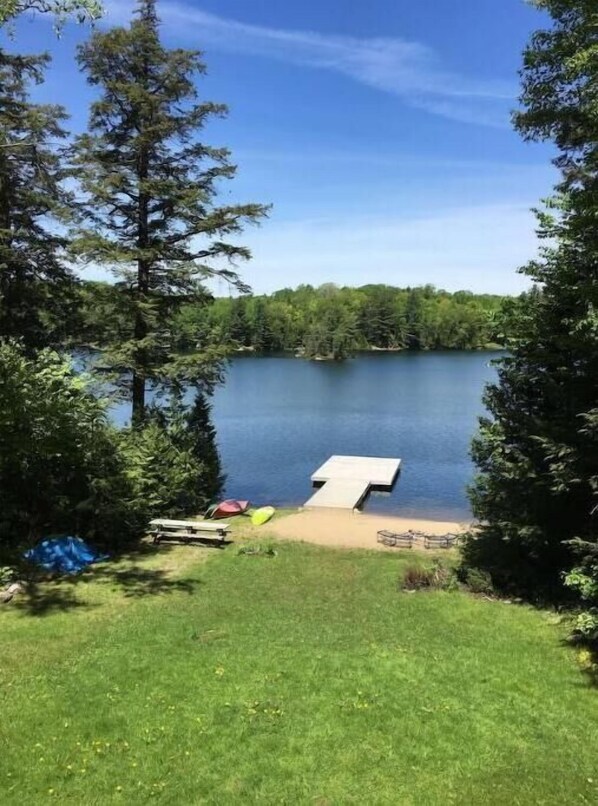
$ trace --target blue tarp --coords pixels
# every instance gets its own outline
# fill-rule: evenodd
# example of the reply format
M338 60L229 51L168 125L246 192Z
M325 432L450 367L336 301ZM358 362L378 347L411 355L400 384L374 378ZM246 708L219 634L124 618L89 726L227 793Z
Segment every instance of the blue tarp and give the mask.
M25 558L37 565L49 571L54 571L71 574L77 574L93 563L107 559L108 555L101 555L89 546L80 538L68 536L46 538L35 547L29 550L24 554Z

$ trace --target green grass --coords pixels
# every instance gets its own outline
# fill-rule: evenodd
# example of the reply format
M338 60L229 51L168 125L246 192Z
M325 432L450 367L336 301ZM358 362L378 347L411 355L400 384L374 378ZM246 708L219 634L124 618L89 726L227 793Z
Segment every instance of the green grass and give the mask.
M403 593L396 584L407 563L427 561L403 554L337 550L287 543L277 545L278 556L239 556L237 545L222 552L165 547L136 565L121 563L113 575L99 568L74 586L62 585L39 616L7 606L0 611L2 658L0 664L0 803L7 804L75 803L259 804L553 804L598 802L598 694L581 674L572 651L560 643L565 630L550 615L524 607L472 598L460 593Z

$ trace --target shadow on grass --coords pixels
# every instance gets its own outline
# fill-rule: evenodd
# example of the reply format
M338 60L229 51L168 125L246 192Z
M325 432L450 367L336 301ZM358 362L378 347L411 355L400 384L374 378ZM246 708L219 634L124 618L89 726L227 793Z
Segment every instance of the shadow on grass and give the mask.
M72 589L66 589L58 583L52 582L44 583L30 582L27 592L14 601L13 606L18 610L32 616L43 616L55 612L62 612L80 608L87 608L92 605L78 598Z
M157 555L168 556L175 546L165 545L157 546L144 542L134 549L113 555L109 561L90 566L81 574L70 576L56 576L29 574L25 592L13 601L13 606L27 615L42 616L52 613L84 608L91 609L99 605L77 594L90 584L119 593L127 598L138 598L176 593L193 594L201 584L199 580L188 578L176 578L170 569L146 567L142 562ZM186 548L190 551L202 547L190 545Z

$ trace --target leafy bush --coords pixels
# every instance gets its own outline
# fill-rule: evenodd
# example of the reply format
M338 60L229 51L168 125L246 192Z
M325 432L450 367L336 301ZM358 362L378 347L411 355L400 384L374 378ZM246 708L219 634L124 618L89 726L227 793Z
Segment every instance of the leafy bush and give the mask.
M145 428L118 431L109 423L106 414L107 402L93 395L90 378L76 373L70 361L51 351L43 351L35 358L28 357L17 343L0 343L0 554L11 560L43 536L54 533L72 533L113 548L143 534L151 517L196 514L218 493L222 480L208 404L200 395L189 411L181 406L152 411Z
M434 559L432 567L432 574L431 587L442 590L456 590L459 586L459 582L454 568L446 564L440 559Z
M156 515L173 517L196 514L206 508L207 504L219 494L223 483L215 443L215 433L210 421L209 408L200 394L189 412L175 401L169 408L155 408L150 411L146 425L141 429L130 429L122 432L122 450L128 478L132 486L133 500L130 505L147 521Z
M404 575L400 583L401 588L404 590L419 590L431 587L433 577L433 573L431 569L427 569L419 566L409 566L405 571Z
M462 576L462 580L469 590L473 593L491 595L494 593L494 588L491 575L488 572L478 568L473 567L471 568L465 568Z
M430 567L424 567L413 565L407 568L403 577L399 583L399 587L404 590L420 590L425 589L450 590L454 590L458 588L458 581L454 569L450 566L446 565L441 559L435 559Z
M105 401L99 400L89 392L89 379L75 373L69 361L50 351L43 351L35 358L27 357L18 343L2 343L0 347L0 553L12 557L45 534L61 532L81 534L110 543L118 542L131 529L128 507L130 488L120 454L118 432L107 423Z
M584 565L576 568L565 576L565 585L577 593L587 609L578 615L572 637L591 646L594 650L598 650L598 553L592 545L585 557ZM577 543L579 551L585 545ZM585 544L586 552L588 544Z

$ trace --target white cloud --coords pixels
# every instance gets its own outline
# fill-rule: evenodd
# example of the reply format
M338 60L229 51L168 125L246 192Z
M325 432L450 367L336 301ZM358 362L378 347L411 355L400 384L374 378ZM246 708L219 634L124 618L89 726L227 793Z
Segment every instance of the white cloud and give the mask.
M159 11L164 28L178 38L201 48L208 46L225 50L281 60L306 67L340 73L362 84L397 96L410 105L440 116L464 122L501 127L509 124L508 112L514 101L516 88L509 82L494 80L480 80L454 73L443 65L435 52L424 44L395 37L366 38L326 35L310 31L288 30L248 24L214 15L189 5L172 2L162 2ZM107 23L125 23L130 19L131 3L126 0L106 0Z

